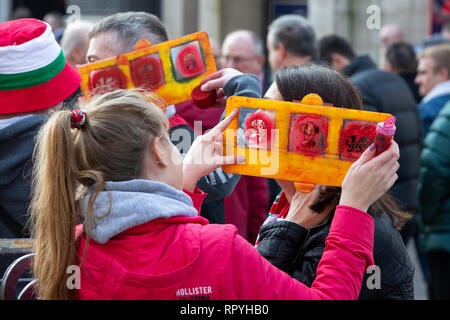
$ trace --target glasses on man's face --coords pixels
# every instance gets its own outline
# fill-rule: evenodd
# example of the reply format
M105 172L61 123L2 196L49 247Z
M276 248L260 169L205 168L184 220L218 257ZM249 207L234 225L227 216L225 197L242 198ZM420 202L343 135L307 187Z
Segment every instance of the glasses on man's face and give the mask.
M255 57L251 57L227 56L223 56L222 55L221 60L223 64L227 63L232 62L237 65L250 61L255 59Z

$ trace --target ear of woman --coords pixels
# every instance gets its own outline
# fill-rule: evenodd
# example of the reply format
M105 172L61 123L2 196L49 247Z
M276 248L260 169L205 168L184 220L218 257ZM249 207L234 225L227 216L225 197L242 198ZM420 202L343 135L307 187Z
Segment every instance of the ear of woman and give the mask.
M164 168L168 167L168 163L165 157L165 153L163 150L162 142L160 138L156 137L157 138L154 138L151 144L151 150L157 166Z

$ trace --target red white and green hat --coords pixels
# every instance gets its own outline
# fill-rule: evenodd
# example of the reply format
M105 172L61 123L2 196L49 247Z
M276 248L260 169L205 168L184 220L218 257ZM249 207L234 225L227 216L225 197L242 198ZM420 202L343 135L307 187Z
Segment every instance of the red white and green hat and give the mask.
M72 95L80 86L81 78L77 71L67 63L60 47L55 39L50 25L42 21L34 19L19 19L0 23L0 114L14 114L31 112L46 109L57 105Z

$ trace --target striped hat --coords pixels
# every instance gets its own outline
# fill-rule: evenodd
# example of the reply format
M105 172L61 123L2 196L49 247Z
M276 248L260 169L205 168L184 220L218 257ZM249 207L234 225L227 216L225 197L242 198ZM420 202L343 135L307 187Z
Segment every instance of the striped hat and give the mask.
M34 19L19 19L0 23L0 114L14 114L31 112L46 109L59 104L72 95L80 87L81 79L77 71L66 62L62 51L55 39L50 25L42 21Z

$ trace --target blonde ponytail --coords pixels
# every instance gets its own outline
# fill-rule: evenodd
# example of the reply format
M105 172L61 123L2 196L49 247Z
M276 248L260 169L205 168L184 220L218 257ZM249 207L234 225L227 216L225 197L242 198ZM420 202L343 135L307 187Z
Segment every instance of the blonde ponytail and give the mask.
M34 163L35 172L33 183L33 199L31 205L31 214L32 236L35 240L35 254L33 270L34 276L38 279L36 287L39 297L45 299L68 299L68 294L65 286L67 279L66 268L75 262L75 241L74 234L76 210L75 205L75 179L73 175L73 146L71 128L71 111L62 111L54 114L44 126L37 137L37 145L35 150Z

